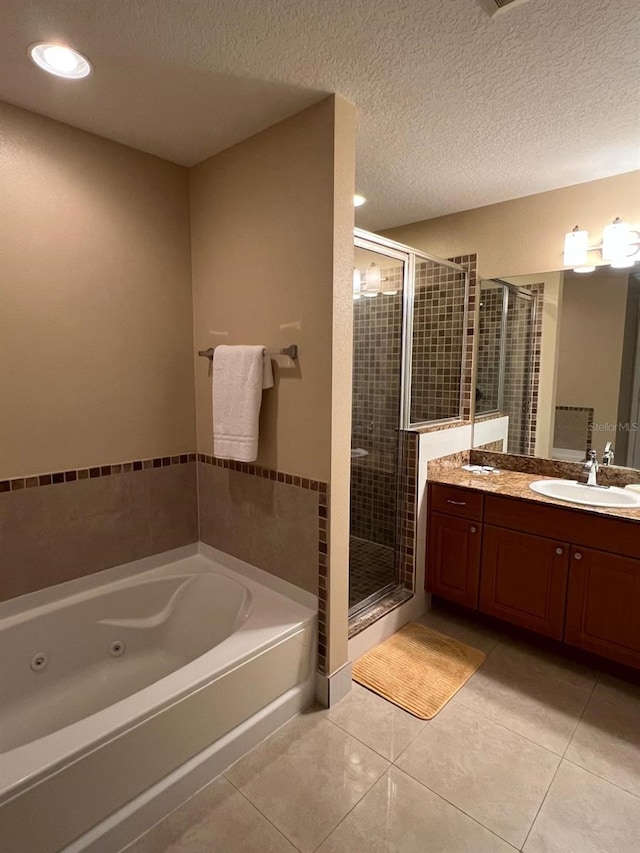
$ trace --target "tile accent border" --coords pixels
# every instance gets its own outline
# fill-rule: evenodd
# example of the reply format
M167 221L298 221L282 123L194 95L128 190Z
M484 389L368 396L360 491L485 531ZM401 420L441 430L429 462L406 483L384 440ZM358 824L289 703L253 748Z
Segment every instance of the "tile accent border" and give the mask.
M329 566L328 538L329 534L329 503L328 486L326 482L298 476L248 463L218 458L205 454L199 453L195 456L198 462L292 486L316 492L318 497L318 626L317 671L323 675L327 675L327 637L328 607Z
M539 394L541 366L544 296L544 283L539 283L531 286L530 290L535 302L535 321L533 326L531 339L532 357L532 366L529 389L531 398L530 415L526 438L527 454L535 455L539 401Z
M0 480L0 493L16 491L26 488L31 488L72 482L78 480L91 479L181 464L196 461L196 453L186 453L177 455L151 458L99 466L61 471L10 479Z
M266 479L314 491L327 493L327 484L320 481L289 474L279 471L262 467L249 463L219 458L205 454L199 453L195 456L198 462Z
M587 430L587 435L585 441L585 449L588 451L592 449L594 416L595 412L593 407L558 406L555 406L555 411L578 412L586 412L588 421Z
M418 433L408 432L403 433L401 447L399 486L399 500L397 550L398 579L401 586L411 592L415 592L415 559L416 549L415 545L416 531L417 500L418 464Z

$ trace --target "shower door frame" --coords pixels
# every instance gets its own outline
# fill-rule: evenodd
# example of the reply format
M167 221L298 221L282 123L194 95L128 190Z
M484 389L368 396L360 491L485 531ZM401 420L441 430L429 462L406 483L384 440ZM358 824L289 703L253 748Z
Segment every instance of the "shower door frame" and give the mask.
M431 425L462 421L464 409L464 392L467 370L466 330L468 321L470 277L469 271L460 265L367 231L354 228L354 248L359 248L403 262L402 327L400 362L401 373L397 447L399 467L404 445L404 434ZM449 418L427 421L411 422L410 414L411 396L415 283L417 260L429 262L448 267L460 273L464 279L463 337L461 351L459 409L457 414ZM394 580L366 598L350 607L348 611L349 618L356 616L387 595L401 587L399 561L397 555L399 532L394 547ZM399 468L396 482L397 506L400 505L401 473Z
M500 358L498 396L498 409L482 413L482 417L498 413L504 413L504 401L506 358L506 335L510 302L510 296L523 299L531 303L531 319L530 328L535 330L538 310L538 300L534 294L500 278L485 279L500 284L503 288L503 298L500 337ZM534 348L531 342L527 354L526 408L523 423L523 430L525 449L521 452L525 455L529 455L530 435L530 429L532 420L534 364ZM480 282L479 293L482 294L482 282Z
M398 419L397 457L399 461L402 438L402 414L404 410L406 389L404 379L405 349L406 331L405 327L408 285L410 280L409 273L410 254L398 245L386 246L387 240L384 243L369 239L376 236L355 228L354 233L354 248L360 248L399 261L403 263L402 300L402 335L399 365L401 380ZM397 530L394 545L394 563L393 567L394 579L390 582L362 600L349 607L348 612L349 619L356 616L399 587L399 568L397 554L398 535ZM400 494L400 473L398 469L396 479L396 518Z
M464 407L464 391L467 367L466 362L466 341L464 333L468 323L470 276L468 270L458 264L359 228L354 228L354 246L385 254L379 251L381 247L390 252L398 252L398 257L407 258L403 279L403 315L401 361L402 372L401 393L401 406L399 430L410 431L434 425L463 421ZM461 348L459 408L457 414L450 417L427 421L411 421L410 408L411 400L414 306L415 292L416 260L425 261L448 267L460 273L464 279L464 303L462 344Z

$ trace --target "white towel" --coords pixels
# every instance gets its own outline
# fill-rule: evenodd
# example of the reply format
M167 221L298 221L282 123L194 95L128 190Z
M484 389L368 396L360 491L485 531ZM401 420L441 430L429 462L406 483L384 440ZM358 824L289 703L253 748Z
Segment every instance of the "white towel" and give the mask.
M212 391L213 395L213 415L214 455L218 458L247 462L255 461L258 452L259 416L263 389L272 387L274 383L271 362L263 346L235 346L217 345L214 350Z

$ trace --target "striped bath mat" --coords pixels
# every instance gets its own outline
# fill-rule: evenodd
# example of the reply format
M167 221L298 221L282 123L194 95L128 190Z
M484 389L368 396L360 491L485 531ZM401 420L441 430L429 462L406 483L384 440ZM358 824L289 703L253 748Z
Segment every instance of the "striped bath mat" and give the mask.
M432 719L482 664L486 658L485 653L466 644L416 623L410 623L357 660L353 668L353 680L392 702L420 719Z

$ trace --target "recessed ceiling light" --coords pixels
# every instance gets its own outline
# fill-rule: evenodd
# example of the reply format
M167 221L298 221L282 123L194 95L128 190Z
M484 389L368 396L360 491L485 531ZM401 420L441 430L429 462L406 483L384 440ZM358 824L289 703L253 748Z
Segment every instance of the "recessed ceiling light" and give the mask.
M47 43L39 43L29 47L29 53L32 61L42 69L54 75L69 79L80 79L89 75L91 71L91 65L87 58L71 48L59 45Z
M354 194L353 201L354 207L359 207L363 205L367 200L363 195L359 194Z

